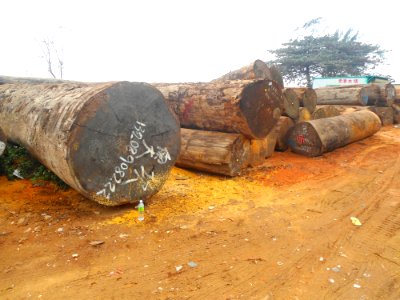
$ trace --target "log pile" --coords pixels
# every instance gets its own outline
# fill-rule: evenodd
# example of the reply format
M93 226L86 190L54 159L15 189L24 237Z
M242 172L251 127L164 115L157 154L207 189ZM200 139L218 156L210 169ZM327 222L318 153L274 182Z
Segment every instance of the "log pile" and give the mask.
M365 108L375 113L380 119L383 126L386 126L398 122L396 118L396 107L395 107L397 99L396 87L389 83L385 84L352 85L343 86L316 88L317 100L318 105L333 105L342 113L346 113Z
M161 93L147 83L115 82L91 84L68 82L42 82L17 81L0 84L0 128L6 140L24 147L37 159L66 183L85 196L102 204L111 206L134 202L151 197L162 187L180 151L180 130L178 122Z

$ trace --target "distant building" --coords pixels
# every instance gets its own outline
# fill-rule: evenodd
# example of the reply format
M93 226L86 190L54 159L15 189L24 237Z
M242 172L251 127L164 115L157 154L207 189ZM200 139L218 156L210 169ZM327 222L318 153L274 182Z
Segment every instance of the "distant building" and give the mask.
M313 88L317 88L331 86L354 85L360 84L381 83L390 83L389 79L385 77L373 76L348 76L346 77L325 77L313 78Z

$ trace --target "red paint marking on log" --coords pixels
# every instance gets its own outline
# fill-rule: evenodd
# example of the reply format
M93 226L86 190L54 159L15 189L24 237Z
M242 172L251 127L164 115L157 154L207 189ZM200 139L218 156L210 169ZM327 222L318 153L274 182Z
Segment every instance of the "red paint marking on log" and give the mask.
M304 144L305 142L305 137L302 135L298 135L296 138L298 144Z
M189 116L189 112L190 112L192 108L194 103L194 99L192 97L192 99L184 104L183 117L183 118L186 122Z

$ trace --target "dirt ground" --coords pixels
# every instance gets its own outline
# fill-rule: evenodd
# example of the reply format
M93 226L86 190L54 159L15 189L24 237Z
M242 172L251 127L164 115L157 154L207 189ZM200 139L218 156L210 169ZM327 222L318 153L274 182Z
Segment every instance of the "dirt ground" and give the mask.
M139 223L134 205L113 208L103 207L84 198L72 190L61 191L51 185L35 186L29 181L10 181L0 177L0 299L269 299L400 299L400 129L389 126L369 138L316 158L309 158L289 153L276 153L261 166L247 171L241 176L233 179L175 168L163 189L146 203L146 221ZM360 226L353 224L350 217L356 217L361 222Z

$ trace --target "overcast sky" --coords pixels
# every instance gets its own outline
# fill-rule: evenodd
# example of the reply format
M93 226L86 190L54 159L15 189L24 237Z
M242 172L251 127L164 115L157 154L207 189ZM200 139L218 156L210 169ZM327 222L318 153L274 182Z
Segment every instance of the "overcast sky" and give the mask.
M376 71L390 75L400 83L400 44L396 32L398 25L398 12L395 1L369 1L313 0L281 1L253 0L240 1L230 0L151 0L131 1L45 0L11 0L2 1L0 21L1 35L0 60L0 74L12 76L49 77L43 55L41 41L45 39L53 40L64 62L64 79L83 81L105 81L122 80L152 82L175 82L208 81L258 59L267 60L271 58L267 50L277 48L298 34L295 29L313 18L322 17L330 32L351 28L359 32L359 40L367 43L378 44L384 49L392 51L386 54L386 64Z

